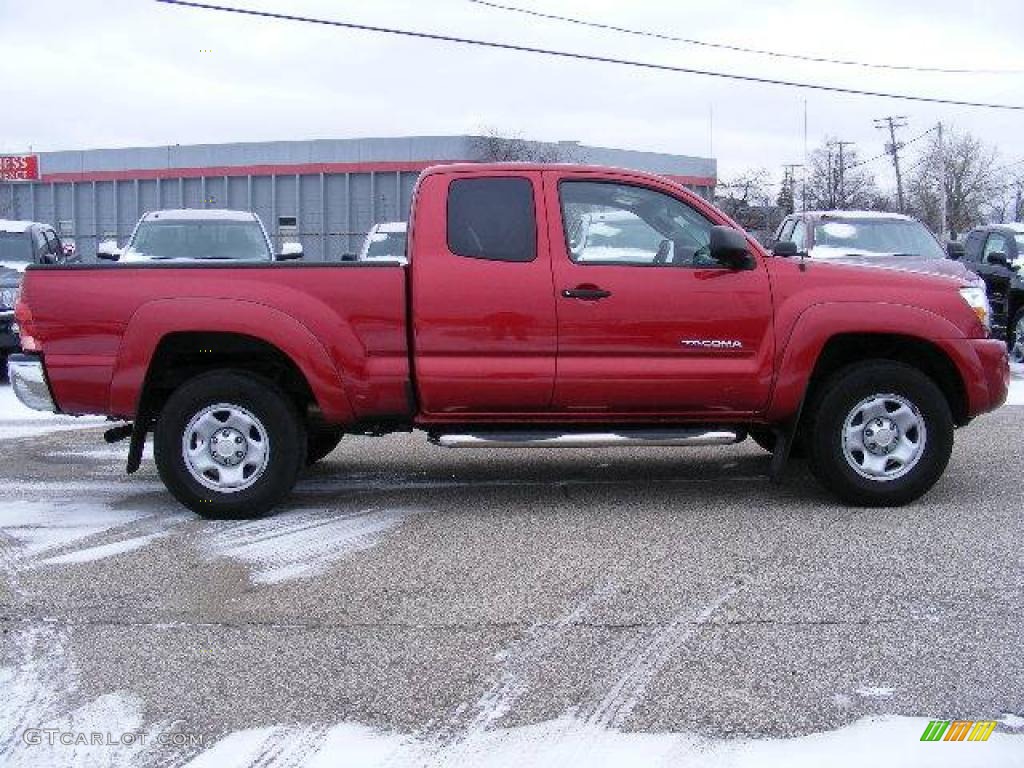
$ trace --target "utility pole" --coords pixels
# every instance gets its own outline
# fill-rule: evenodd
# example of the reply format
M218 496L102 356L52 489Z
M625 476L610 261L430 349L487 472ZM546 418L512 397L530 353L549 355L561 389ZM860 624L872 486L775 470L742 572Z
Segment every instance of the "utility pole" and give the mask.
M940 239L945 241L948 236L947 207L948 207L946 180L946 158L944 149L943 132L943 127L941 121L937 123L937 137L939 153L940 169L941 206L940 227Z
M838 140L835 142L838 147L838 208L843 210L846 206L845 185L845 159L844 152L845 146L853 145L856 142Z
M808 123L807 100L804 98L803 107L803 164L806 169L809 163L808 152ZM806 211L807 175L805 171L802 181L801 204L801 212Z
M896 129L907 126L907 116L888 116L881 118L875 119L874 124L876 128L882 129L887 127L890 135L890 142L886 144L885 151L892 156L896 179L899 213L905 213L905 207L902 177L899 162L899 151L904 146L896 140Z
M803 164L789 163L782 166L784 171L783 186L786 192L790 208L786 213L793 213L795 210L795 189L796 185L795 170L799 168L804 168Z

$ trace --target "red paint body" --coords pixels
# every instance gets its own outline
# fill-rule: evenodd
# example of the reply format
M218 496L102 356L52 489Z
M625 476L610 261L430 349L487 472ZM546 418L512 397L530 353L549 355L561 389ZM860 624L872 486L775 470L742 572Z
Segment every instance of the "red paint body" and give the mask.
M823 346L838 333L897 334L926 342L947 356L960 376L968 417L999 407L1009 385L1005 344L986 338L985 330L959 294L960 280L897 270L773 258L748 237L757 265L749 271L572 263L566 251L557 187L562 179L618 180L672 194L717 224L736 225L703 200L665 178L632 172L576 166L463 165L428 168L416 188L410 225L410 266L294 263L263 266L133 265L31 268L25 277L21 317L43 354L54 397L63 412L134 418L153 352L165 335L181 331L229 332L255 337L279 348L303 373L326 419L335 423L384 422L411 425L529 422L703 422L747 424L781 423L794 419ZM446 192L452 179L483 175L523 176L532 182L537 215L537 259L526 263L468 259L449 252L446 237ZM599 303L563 298L562 290L586 286L608 289L612 295ZM729 349L687 348L679 340L690 338L731 339L743 346Z

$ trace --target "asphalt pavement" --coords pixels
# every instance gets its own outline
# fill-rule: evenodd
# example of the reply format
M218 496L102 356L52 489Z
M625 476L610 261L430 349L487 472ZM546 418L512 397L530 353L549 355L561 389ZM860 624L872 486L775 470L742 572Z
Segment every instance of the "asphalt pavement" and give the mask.
M750 441L732 448L576 450L444 450L415 435L345 439L333 455L309 471L279 514L259 521L207 522L185 511L162 489L150 458L135 477L122 474L127 445L105 446L100 426L0 425L0 629L0 724L0 763L7 765L314 765L318 759L344 765L497 764L504 748L510 764L556 764L590 753L589 764L631 765L638 754L673 764L740 765L765 745L803 745L801 756L825 733L906 750L933 749L928 764L1024 765L1024 440L1024 407L1006 407L958 432L951 467L926 498L901 509L857 509L838 504L795 462L778 486L767 479L769 457ZM996 732L987 744L920 744L921 724L933 719L998 720ZM80 743L79 733L102 734L108 743Z

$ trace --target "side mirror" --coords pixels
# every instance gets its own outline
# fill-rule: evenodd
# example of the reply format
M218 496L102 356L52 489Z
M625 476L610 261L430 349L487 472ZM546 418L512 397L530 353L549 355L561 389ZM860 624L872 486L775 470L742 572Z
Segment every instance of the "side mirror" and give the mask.
M963 258L966 252L964 244L959 241L947 241L946 248L948 258L952 260L959 260Z
M284 261L302 259L304 255L303 248L301 244L297 242L287 242L282 244L281 251L276 257L276 261Z
M795 242L787 240L782 240L774 243L771 250L773 256L782 257L793 257L799 255L799 249Z
M116 241L111 239L100 242L98 246L96 255L98 259L110 261L119 261L121 254Z
M734 270L746 270L753 269L756 263L754 258L749 251L746 237L740 232L730 227L724 226L715 226L711 228L709 248L712 259Z
M1009 260L1006 254L1002 252L993 252L988 255L987 260L989 264L996 266L1001 266L1007 269L1011 268Z

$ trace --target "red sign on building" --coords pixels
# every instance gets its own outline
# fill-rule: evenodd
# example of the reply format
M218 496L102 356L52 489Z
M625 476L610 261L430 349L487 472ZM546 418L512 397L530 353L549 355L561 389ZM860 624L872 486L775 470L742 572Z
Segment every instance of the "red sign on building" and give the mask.
M0 155L0 182L39 181L39 168L38 155Z

